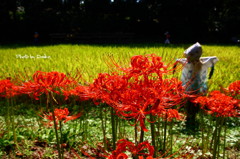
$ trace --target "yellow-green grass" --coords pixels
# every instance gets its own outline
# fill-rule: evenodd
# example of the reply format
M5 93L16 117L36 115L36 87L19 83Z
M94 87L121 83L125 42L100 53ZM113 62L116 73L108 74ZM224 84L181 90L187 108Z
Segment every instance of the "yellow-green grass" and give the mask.
M34 72L38 70L45 71L58 71L73 75L81 73L83 77L86 81L91 82L96 77L98 73L105 72L110 72L108 64L112 63L112 57L121 64L128 65L130 57L134 55L151 54L153 53L163 57L163 59L166 63L173 62L178 58L182 58L184 49L189 46L188 44L180 45L166 45L152 44L148 45L144 44L126 45L71 45L61 44L63 45L41 46L10 46L0 47L0 80L9 77L27 80L32 76ZM238 64L240 60L239 56L240 52L240 48L236 46L203 45L203 56L216 56L219 58L219 62L215 66L215 71L212 79L208 82L210 90L219 89L219 84L225 87L230 83L239 79L240 74Z

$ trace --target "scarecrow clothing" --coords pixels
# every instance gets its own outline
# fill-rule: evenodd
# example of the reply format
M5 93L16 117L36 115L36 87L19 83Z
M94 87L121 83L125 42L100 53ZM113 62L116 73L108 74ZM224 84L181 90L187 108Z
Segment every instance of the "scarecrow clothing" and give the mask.
M201 66L198 72L193 73L194 67L193 63L188 61L186 58L176 60L183 65L183 68L181 77L182 85L185 86L186 92L190 93L191 94L199 94L205 95L207 92L207 86L208 68L212 67L210 74L210 78L212 74L214 69L214 65L218 60L218 58L214 56L210 57L204 57L200 58ZM199 104L192 103L190 99L186 102L185 106L186 114L186 129L191 132L194 133L198 127L198 123L196 119L197 112L199 112L200 108Z
M199 71L200 72L198 72L194 74L193 71L194 67L192 63L187 61L187 58L179 59L176 60L182 64L183 64L183 68L181 77L182 85L186 87L186 91L188 92L197 93L201 93L206 94L207 90L207 80L208 68L213 67L214 67L214 65L218 60L219 59L215 56L211 56L213 57L204 57L200 58L202 65Z
M200 94L205 95L207 92L207 84L208 68L212 67L209 78L210 77L211 78L214 69L214 65L218 60L218 58L214 56L210 57L201 57L203 51L202 50L202 46L197 42L188 48L184 51L184 55L186 58L181 59L177 59L177 61L183 65L183 68L181 78L182 84L185 88L186 92L190 94ZM196 116L200 109L200 107L198 104L192 103L190 97L186 102L185 106L186 114L186 129L192 131L194 134L198 127L198 123L196 120Z

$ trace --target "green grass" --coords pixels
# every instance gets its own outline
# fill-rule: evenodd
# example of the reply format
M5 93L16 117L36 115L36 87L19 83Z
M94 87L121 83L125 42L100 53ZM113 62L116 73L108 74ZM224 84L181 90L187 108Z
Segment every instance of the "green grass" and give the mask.
M130 63L129 62L130 57L134 55L149 54L153 53L163 57L163 61L169 62L173 62L178 58L182 58L184 49L188 47L188 44L182 45L171 45L167 46L158 44L113 45L65 45L42 46L20 46L16 45L8 46L0 46L0 53L1 57L0 62L0 79L3 79L7 77L15 78L20 76L20 79L29 79L35 71L39 70L44 71L57 71L72 74L72 75L81 73L83 77L86 81L90 82L101 72L109 72L109 67L106 63L111 63L111 56L118 62L125 65ZM220 60L215 67L215 72L212 79L209 82L210 89L217 89L219 85L227 86L230 83L240 78L238 65L240 48L236 46L203 45L203 56L217 56ZM44 55L50 58L43 58ZM25 58L20 58L20 56L25 56Z

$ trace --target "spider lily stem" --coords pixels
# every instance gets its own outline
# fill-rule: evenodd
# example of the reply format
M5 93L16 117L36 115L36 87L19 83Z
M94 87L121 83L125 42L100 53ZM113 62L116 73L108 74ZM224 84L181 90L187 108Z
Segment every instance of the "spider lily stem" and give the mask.
M112 107L111 109L111 119L112 131L112 135L113 149L116 149L116 127L115 122L114 111Z
M163 152L164 154L166 150L166 146L167 134L167 115L166 113L164 124L164 133L163 146ZM164 157L164 156L163 155L163 157Z
M58 158L61 159L62 159L61 151L59 139L58 133L56 120L54 112L53 106L51 106L52 108L52 114L54 126L56 138L57 144L58 154Z
M60 127L60 145L61 155L63 159L64 157L64 150L62 146L63 142L63 140L62 133L63 135L62 130L62 125L63 127L62 122L63 121L59 121Z
M54 126L55 133L56 137L57 144L58 156L59 159L62 159L61 150L59 136L57 126L56 117L55 116L53 103L52 98L51 100L48 93L47 96L47 106L50 101L50 104L52 115ZM54 95L52 94L51 94L52 96Z
M138 137L137 132L137 124L135 124L134 129L135 142L136 146L138 142L137 141L137 135Z
M104 148L107 149L106 138L106 125L105 127L106 123L106 120L104 120L103 116L105 117L106 112L105 114L104 112L104 116L103 114L103 107L101 107L100 113L101 125L102 129L103 137Z
M115 136L116 142L118 137L119 137L118 132L118 127L120 127L120 121L118 117L116 116L114 116L115 124Z
M225 159L225 155L226 151L225 152L226 142L226 136L227 130L226 121L225 119L224 126L224 138L223 151L223 159Z
M216 125L216 129L215 129L216 131L214 139L213 152L213 159L215 159L219 157L220 146L220 142L221 130L223 126L224 120L224 118L222 117L217 117Z
M10 125L10 107L9 100L10 99L6 98L7 102L7 107L6 105L7 109L7 112L5 117L5 121L8 133L9 131L10 133L10 128L11 130ZM8 140L10 138L10 134L9 132L8 135Z
M143 142L144 138L144 130L141 128L140 141L139 143Z
M156 123L150 123L151 131L152 142L152 146L156 147L155 140L155 125L154 124ZM155 120L153 115L151 113L150 115L150 120L153 121ZM156 150L154 153L154 157L156 157Z
M173 126L174 122L173 119L170 123L169 136L170 134L170 142L169 140L170 144L170 154L172 154L173 142Z
M201 130L202 144L202 156L206 155L205 154L206 149L205 145L205 141L204 132L205 128L203 116L203 114L201 111Z
M10 117L10 121L12 125L13 136L14 138L14 142L18 148L17 138L16 135L16 131L14 119L13 108L11 108L10 111L11 111L10 114L11 114ZM11 101L11 103L10 107L14 107L13 106L13 98L15 97L12 97L10 101Z

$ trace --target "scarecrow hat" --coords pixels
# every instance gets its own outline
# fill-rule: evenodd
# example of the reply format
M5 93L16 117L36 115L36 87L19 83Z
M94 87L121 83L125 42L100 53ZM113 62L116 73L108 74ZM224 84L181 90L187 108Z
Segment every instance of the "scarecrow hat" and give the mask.
M201 46L198 42L194 44L188 48L184 51L184 54L186 58L197 59L199 59L201 57L202 53L202 47Z

